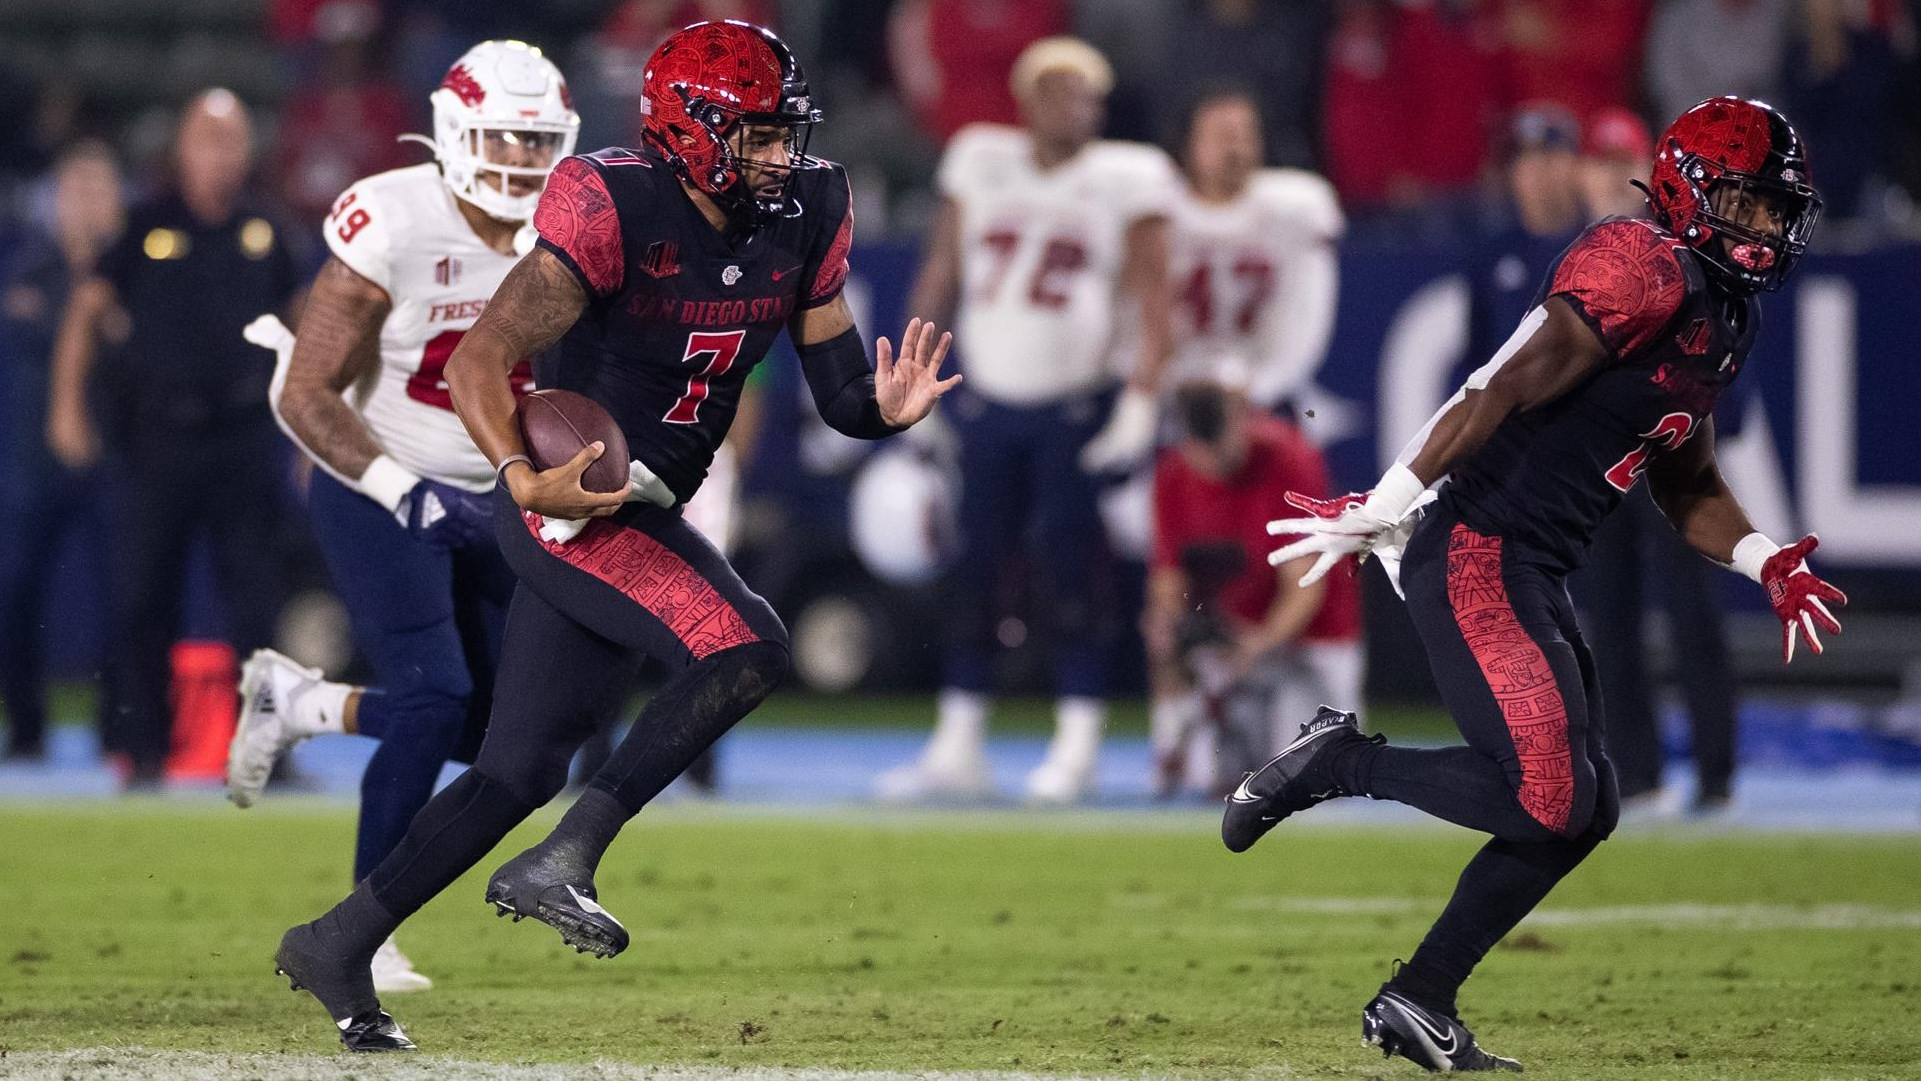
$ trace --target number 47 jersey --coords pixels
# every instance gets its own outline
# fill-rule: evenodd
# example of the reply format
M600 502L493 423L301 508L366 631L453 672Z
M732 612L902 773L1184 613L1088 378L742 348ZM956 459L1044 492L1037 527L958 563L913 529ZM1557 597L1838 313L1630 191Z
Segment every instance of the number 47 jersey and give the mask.
M392 458L417 474L473 491L490 491L496 478L489 462L475 446L452 407L443 369L463 334L470 329L518 256L492 251L475 233L431 163L368 176L348 189L336 203L323 227L332 256L387 292L392 306L379 334L379 369L346 392L347 401L360 415L377 444ZM524 363L512 373L517 395L531 389L531 368Z

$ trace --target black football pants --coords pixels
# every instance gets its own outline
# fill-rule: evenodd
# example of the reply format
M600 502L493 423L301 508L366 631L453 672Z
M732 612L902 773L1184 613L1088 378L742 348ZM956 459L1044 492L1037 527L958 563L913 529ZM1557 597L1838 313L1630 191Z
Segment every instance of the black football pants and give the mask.
M520 579L507 618L494 693L494 712L474 766L426 804L399 845L366 879L374 897L397 924L484 857L511 829L564 788L569 761L586 737L627 702L640 663L651 656L673 673L589 784L635 814L780 683L788 668L787 632L769 605L745 585L719 552L675 512L633 503L611 518L598 520L567 545L545 542L503 491L497 495L496 530L503 554Z
M1337 775L1350 790L1407 803L1445 820L1493 835L1463 873L1448 906L1393 985L1416 1000L1451 1013L1456 991L1482 957L1615 827L1620 799L1603 743L1602 706L1594 665L1575 620L1562 575L1531 561L1501 537L1479 534L1460 521L1444 497L1429 510L1408 545L1401 573L1406 600L1444 701L1467 745L1435 750L1368 746L1336 762Z

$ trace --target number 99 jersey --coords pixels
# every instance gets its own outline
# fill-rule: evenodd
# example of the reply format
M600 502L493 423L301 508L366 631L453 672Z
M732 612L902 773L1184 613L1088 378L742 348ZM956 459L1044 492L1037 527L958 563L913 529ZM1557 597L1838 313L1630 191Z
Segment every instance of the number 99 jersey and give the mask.
M1142 218L1168 215L1180 185L1171 161L1157 147L1117 141L1092 141L1070 160L1044 172L1035 165L1031 138L1023 129L978 123L962 129L949 141L937 177L938 188L960 208L962 287L956 337L963 354L968 390L1014 406L1053 401L1100 386L1114 378L1109 357L1117 332L1117 296L1128 228Z
M434 164L429 163L377 174L357 182L340 197L323 226L324 237L334 258L387 292L392 307L379 332L379 369L347 391L346 398L385 453L416 474L480 493L493 488L493 467L474 444L453 409L443 370L461 337L472 326L518 256L496 252L483 243L462 214ZM525 362L512 372L515 393L524 393L532 387L531 369Z

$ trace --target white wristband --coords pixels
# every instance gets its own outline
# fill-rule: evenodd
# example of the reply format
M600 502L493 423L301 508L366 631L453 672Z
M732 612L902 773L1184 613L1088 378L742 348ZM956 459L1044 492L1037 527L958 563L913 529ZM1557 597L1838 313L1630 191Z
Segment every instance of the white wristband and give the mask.
M1363 509L1383 521L1399 523L1427 487L1406 465L1397 462L1384 474L1367 499Z
M1782 548L1758 531L1747 535L1733 547L1730 568L1746 576L1757 583L1761 582L1763 564Z
M369 463L357 482L359 490L391 513L396 512L400 503L422 478L383 453Z

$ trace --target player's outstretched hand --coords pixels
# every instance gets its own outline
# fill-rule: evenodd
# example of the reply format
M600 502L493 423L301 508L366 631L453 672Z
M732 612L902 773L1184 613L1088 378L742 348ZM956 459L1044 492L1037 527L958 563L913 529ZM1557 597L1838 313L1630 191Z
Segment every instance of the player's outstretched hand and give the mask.
M1301 578L1299 584L1306 588L1321 579L1334 566L1349 555L1364 558L1372 548L1392 534L1398 523L1385 521L1366 509L1366 493L1352 493L1330 499L1318 499L1290 491L1283 496L1289 505L1307 513L1309 517L1272 520L1266 526L1270 536L1298 535L1302 538L1271 553L1268 558L1271 565L1279 566L1308 555L1318 555L1317 560Z
M1823 645L1816 632L1817 627L1828 633L1838 633L1843 629L1824 602L1845 606L1847 602L1842 591L1814 575L1805 565L1805 558L1818 547L1818 538L1811 533L1794 544L1780 549L1762 564L1761 583L1767 591L1770 603L1783 624L1783 664L1791 663L1798 637L1805 636L1810 649L1817 655L1823 652Z
M605 493L587 491L579 484L583 473L605 451L605 445L597 440L583 448L567 463L540 472L520 463L510 464L505 474L510 495L521 508L555 519L579 519L608 516L620 509L626 499L627 488Z
M937 376L951 346L952 333L939 333L932 322L916 318L910 321L901 339L901 351L897 359L888 339L883 336L876 341L876 398L883 422L896 428L905 428L924 418L939 398L961 382L963 376L956 374L943 380Z

